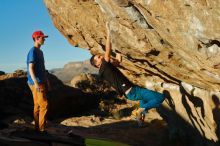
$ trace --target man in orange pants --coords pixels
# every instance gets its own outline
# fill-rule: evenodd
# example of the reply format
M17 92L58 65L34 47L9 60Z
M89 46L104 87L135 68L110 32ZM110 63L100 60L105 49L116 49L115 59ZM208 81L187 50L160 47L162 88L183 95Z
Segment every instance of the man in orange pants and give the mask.
M45 128L47 114L48 108L48 103L46 95L46 89L45 87L47 83L49 87L49 83L47 79L46 71L44 63L44 58L43 53L40 48L44 43L45 39L49 36L45 36L43 32L41 31L35 31L32 35L32 37L34 41L34 47L31 48L27 56L27 60L28 84L31 90L33 95L34 107L34 114L35 128L37 131L44 132L46 131Z

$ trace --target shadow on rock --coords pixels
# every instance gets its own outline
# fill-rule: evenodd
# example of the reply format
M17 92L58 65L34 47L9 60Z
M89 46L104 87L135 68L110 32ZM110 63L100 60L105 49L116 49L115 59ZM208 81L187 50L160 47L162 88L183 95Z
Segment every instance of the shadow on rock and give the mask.
M220 138L220 110L219 105L220 107L220 102L219 98L215 95L212 96L213 103L214 101L215 106L213 110L213 116L214 120L216 123L216 134L219 140ZM220 145L220 142L219 143Z
M172 141L174 145L183 146L209 146L209 145L213 146L217 146L217 143L208 139L207 139L202 135L200 133L196 128L195 125L194 120L196 121L194 116L193 115L190 107L186 101L186 99L188 96L186 91L180 87L180 88L182 95L182 102L191 121L193 121L192 123L193 125L190 124L176 112L175 107L175 105L169 92L165 90L164 91L165 97L166 95L166 100L170 108L168 108L164 106L160 106L157 110L158 112L165 121L167 122L169 130L169 140L171 140ZM199 103L199 107L203 105L201 101L197 102L197 101L195 102Z

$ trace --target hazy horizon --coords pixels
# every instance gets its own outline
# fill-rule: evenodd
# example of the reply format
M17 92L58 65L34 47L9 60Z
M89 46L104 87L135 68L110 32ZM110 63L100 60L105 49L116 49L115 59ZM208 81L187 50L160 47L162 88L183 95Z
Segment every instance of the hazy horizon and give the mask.
M19 63L17 64L9 64L1 66L1 68L7 68L7 70L0 70L1 71L5 72L6 73L12 73L16 71L17 70L21 70L26 71L27 69L27 67L25 66L20 66ZM52 62L52 64L45 63L47 64L47 68L45 69L50 70L63 68L66 64L70 63L74 63L81 62L88 60L89 59L84 59L86 60L74 61L70 61L65 63L61 62ZM22 65L24 64L22 63L21 63Z

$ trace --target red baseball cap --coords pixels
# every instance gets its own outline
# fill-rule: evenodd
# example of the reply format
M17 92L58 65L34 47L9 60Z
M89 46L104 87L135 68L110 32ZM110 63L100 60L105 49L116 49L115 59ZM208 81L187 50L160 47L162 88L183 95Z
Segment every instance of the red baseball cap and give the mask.
M49 36L43 35L45 34L41 31L36 31L32 34L32 38L41 37L47 38Z

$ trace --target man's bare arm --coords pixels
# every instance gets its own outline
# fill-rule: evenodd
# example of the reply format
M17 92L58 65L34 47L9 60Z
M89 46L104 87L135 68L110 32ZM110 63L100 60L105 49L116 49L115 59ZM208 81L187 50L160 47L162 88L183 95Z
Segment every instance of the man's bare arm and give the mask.
M109 25L107 21L106 26L107 36L106 45L104 58L106 62L109 62L111 57L110 58L111 52L111 45L110 34Z
M29 66L29 71L32 79L34 82L35 87L37 90L38 92L39 88L39 85L36 78L34 71L34 64L33 63L29 63L28 68Z

